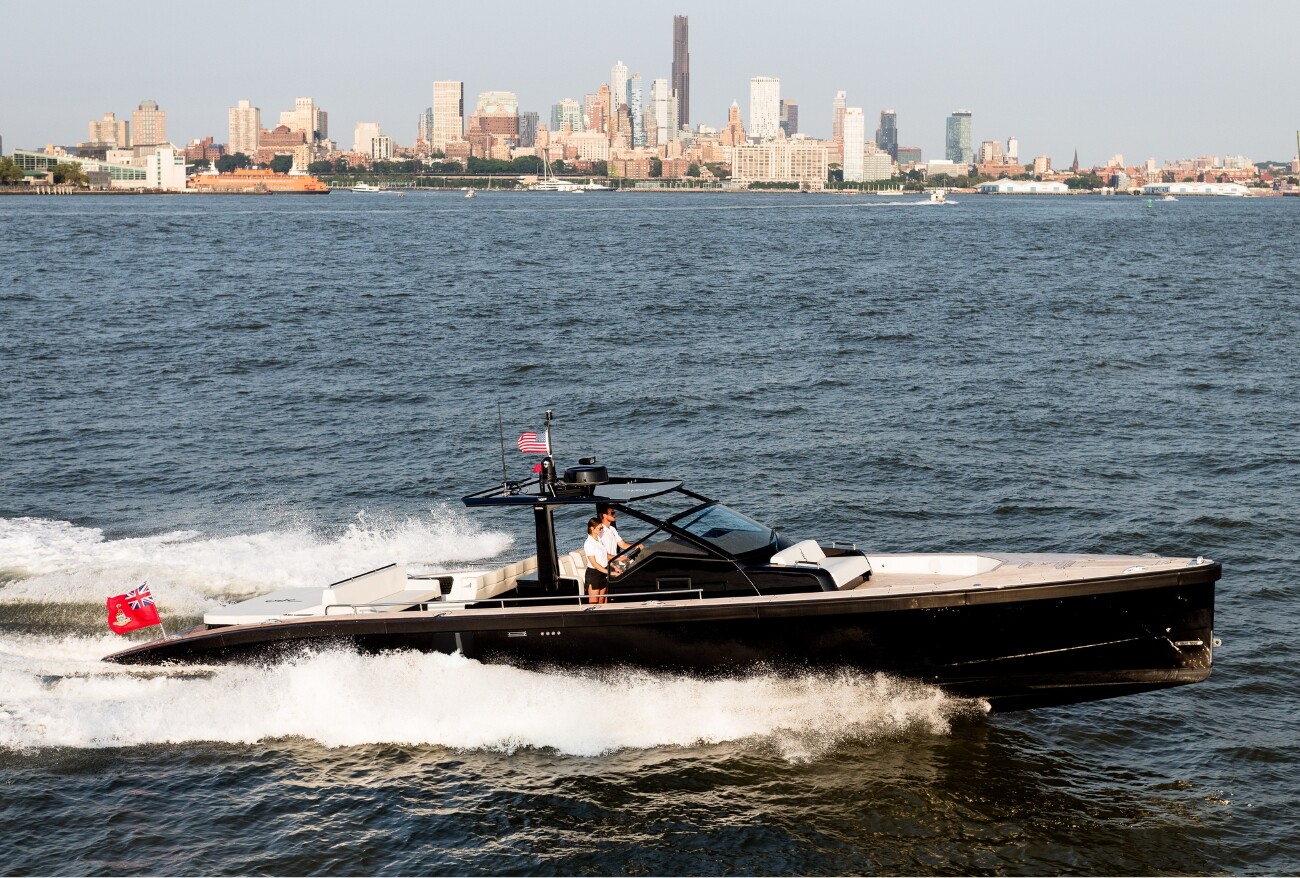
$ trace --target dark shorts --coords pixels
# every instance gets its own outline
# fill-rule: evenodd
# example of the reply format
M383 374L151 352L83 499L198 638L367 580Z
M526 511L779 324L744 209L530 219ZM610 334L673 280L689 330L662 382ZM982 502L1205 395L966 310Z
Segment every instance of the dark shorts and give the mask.
M599 589L603 590L607 587L608 579L607 575L593 568L587 568L585 572L585 585L587 589Z

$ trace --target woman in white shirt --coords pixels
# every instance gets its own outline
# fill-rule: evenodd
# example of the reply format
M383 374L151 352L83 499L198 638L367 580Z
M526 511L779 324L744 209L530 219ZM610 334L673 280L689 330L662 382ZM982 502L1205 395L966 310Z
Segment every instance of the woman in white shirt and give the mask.
M585 583L590 604L608 603L606 595L608 576L609 555L601 541L601 537L604 526L599 517L592 517L588 523L588 536L584 543L584 552L588 565L585 572Z

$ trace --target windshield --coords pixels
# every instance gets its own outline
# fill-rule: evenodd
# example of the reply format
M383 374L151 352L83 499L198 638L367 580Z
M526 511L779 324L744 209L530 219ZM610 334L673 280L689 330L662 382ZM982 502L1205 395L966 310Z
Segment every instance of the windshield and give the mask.
M740 555L771 546L775 542L776 536L772 529L756 522L720 504L714 504L678 520L676 524L684 530L704 540L733 555Z

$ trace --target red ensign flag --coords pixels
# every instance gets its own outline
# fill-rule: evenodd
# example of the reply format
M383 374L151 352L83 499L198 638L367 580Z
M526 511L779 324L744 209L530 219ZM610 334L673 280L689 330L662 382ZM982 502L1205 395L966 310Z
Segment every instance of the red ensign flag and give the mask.
M161 621L147 583L122 595L107 598L108 625L115 633L122 634L138 628L160 625Z

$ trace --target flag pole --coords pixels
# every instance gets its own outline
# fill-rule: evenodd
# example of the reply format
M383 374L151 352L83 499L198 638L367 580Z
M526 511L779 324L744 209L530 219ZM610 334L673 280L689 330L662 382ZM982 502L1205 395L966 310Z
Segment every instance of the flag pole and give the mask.
M503 495L509 493L509 486L505 454L504 437L501 404L498 399L498 410L499 432L501 460L503 475Z

